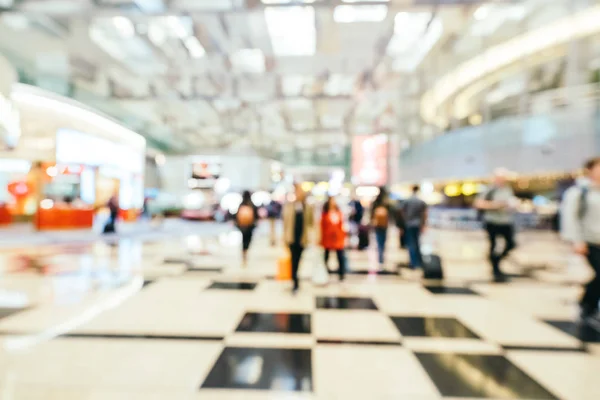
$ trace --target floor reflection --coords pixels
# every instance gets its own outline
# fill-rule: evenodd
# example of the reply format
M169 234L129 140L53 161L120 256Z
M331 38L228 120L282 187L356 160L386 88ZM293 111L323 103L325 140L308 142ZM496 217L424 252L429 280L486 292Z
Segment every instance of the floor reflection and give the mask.
M431 353L416 353L417 357L442 395L446 397L466 397L479 398L557 400L559 399L535 381L504 357L497 355L473 355L446 353L435 354Z
M305 349L281 349L226 347L220 356L203 384L201 388L246 389L256 389L286 391L312 391L313 386L312 375L312 359L311 350Z
M236 330L238 332L261 332L311 334L311 316L308 314L298 314L280 313L276 314L262 313L246 313Z
M478 339L479 337L455 318L439 317L390 317L403 336L412 337L429 337L452 338L465 338Z

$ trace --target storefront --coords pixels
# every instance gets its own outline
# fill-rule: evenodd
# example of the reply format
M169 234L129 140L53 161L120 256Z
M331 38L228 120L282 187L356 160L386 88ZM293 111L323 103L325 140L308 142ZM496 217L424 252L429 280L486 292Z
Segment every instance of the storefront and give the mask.
M11 213L15 215L32 215L37 230L74 229L88 229L92 228L97 211L102 209L114 195L118 198L121 220L134 220L143 206L144 194L144 175L145 139L108 118L78 103L27 85L17 85L13 92L13 97L25 121L35 117L35 125L25 124L22 141L9 156L32 165L24 176L10 182L7 188ZM44 141L48 144L46 151L42 152L26 146Z

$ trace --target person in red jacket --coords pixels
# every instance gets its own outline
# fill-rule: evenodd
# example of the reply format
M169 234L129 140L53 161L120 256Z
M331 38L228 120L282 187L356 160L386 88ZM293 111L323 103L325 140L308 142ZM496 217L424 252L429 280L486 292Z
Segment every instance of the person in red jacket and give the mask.
M324 260L328 270L328 261L330 251L335 251L337 254L339 268L338 271L340 281L343 281L346 267L345 245L346 237L346 233L344 220L344 216L338 206L334 197L329 197L327 201L324 205L321 217L321 244L324 249Z

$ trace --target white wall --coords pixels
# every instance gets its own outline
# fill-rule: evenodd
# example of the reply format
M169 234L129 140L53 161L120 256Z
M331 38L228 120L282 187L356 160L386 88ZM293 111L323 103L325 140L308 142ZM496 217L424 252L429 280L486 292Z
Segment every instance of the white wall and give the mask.
M270 178L270 160L265 159L254 155L224 155L218 155L221 161L221 177L229 179L231 183L231 189L236 191L265 189L269 188ZM164 165L160 167L160 171L163 191L176 196L182 196L189 192L188 183L190 176L192 161L194 157L202 158L202 154L195 156L177 156L167 157ZM210 154L211 157L216 154Z

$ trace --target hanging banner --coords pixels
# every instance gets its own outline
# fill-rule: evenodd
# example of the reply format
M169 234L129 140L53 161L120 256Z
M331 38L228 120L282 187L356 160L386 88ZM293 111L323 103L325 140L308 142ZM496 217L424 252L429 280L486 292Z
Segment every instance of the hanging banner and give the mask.
M352 144L352 182L358 185L379 186L384 186L388 180L388 140L387 135L354 136Z

